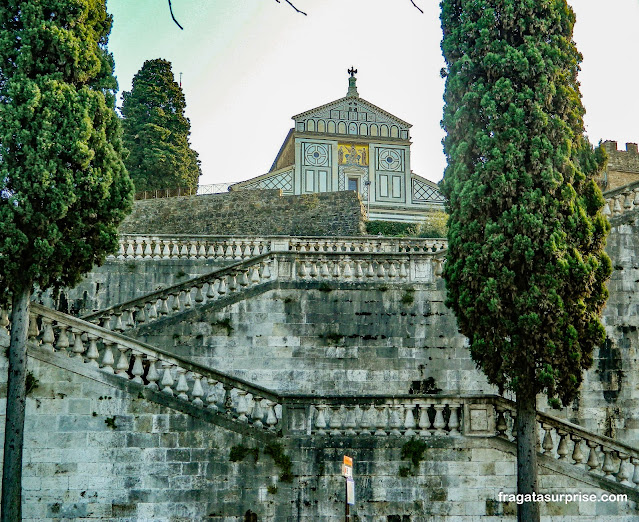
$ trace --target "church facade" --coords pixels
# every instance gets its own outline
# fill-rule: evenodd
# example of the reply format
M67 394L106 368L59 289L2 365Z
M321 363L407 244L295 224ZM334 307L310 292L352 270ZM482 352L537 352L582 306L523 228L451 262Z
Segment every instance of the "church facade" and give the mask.
M298 195L349 190L358 192L366 208L370 220L416 222L423 221L430 212L443 210L444 199L436 184L412 172L410 161L410 124L360 97L356 85L356 70L350 69L349 88L345 97L293 116L294 126L287 135L268 173L233 185L229 190L262 189L281 189L283 194Z

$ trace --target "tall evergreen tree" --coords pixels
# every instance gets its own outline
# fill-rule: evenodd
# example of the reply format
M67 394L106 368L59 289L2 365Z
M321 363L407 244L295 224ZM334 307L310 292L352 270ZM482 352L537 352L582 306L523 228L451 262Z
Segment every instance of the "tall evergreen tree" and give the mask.
M137 191L182 187L197 188L201 171L197 153L189 146L190 120L183 115L186 107L184 94L181 88L175 81L170 62L162 59L147 60L133 79L131 92L123 92L123 104L122 109L125 147L130 151L125 163L134 182Z
M21 521L21 474L25 403L26 351L29 301L35 285L42 289L74 285L82 275L117 247L117 226L131 207L133 187L122 161L121 129L115 108L116 81L113 75L113 60L106 47L111 25L104 0L62 0L50 1L4 0L0 5L0 294L1 306L12 302L6 422L2 488L1 521Z
M599 318L607 297L605 283L611 272L610 260L603 251L609 224L600 211L605 202L592 177L605 165L605 153L591 147L584 136L583 113L577 77L581 58L571 37L576 16L564 0L441 0L442 50L447 64L443 126L447 134L443 143L448 162L442 186L449 210L449 248L444 273L448 291L447 305L455 311L461 332L469 338L472 358L496 387L517 393L517 427L518 493L530 494L536 490L536 395L544 392L553 405L570 403L578 393L583 371L591 366L593 347L604 340L605 333ZM519 510L519 520L539 520L538 503L526 503Z

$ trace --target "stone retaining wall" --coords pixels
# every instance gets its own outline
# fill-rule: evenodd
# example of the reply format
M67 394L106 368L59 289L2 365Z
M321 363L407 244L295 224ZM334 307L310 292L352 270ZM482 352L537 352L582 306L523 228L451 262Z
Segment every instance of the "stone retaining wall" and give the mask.
M133 210L120 227L120 233L152 234L267 235L320 236L350 236L364 234L364 210L358 194L353 191L335 192L283 197L280 190L251 190L207 195L141 200L135 202Z

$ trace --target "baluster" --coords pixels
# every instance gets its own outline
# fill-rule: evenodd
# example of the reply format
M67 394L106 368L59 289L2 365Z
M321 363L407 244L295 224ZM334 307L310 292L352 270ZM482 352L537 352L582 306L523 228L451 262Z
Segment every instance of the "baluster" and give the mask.
M214 244L210 243L209 242L208 247L206 253L206 258L209 259L214 259L216 256L216 249Z
M162 252L161 257L167 259L171 257L170 241L169 240L165 240L164 242L163 240L163 248Z
M248 421L247 412L248 414L248 402L246 396L248 392L244 390L237 390L237 406L236 410L237 414L237 420L247 423Z
M639 488L639 458L633 457L632 456L631 461L631 462L634 467L632 481L635 485L635 488Z
M346 410L344 426L346 435L356 435L355 427L357 427L355 406L351 405L348 405L344 407Z
M127 373L129 366L129 359L125 356L128 349L126 346L116 343L116 347L120 353L119 359L116 366L116 375L127 378L129 377Z
M633 206L635 209L638 205L639 207L639 188L636 188L632 191L634 192Z
M236 260L241 260L242 258L242 252L240 244L236 243L235 246L234 252L234 256Z
M204 259L207 257L207 253L206 249L205 244L202 240L199 244L198 254L197 254L199 259Z
M316 408L315 425L315 429L317 430L317 434L322 435L326 435L326 420L325 413L327 406L325 405L319 405L314 408Z
M318 271L317 267L317 263L312 260L311 261L311 267L310 272L309 274L311 278L317 278L319 274Z
M129 258L133 258L135 257L135 253L133 245L134 244L134 240L132 239L128 239L127 242L128 243L126 251L126 257Z
M399 274L400 278L404 279L408 277L408 271L406 267L406 263L404 262L400 262L400 267Z
M258 398L254 397L254 407L251 416L254 427L259 428L263 428L264 410L262 404L263 399Z
M148 259L152 258L151 238L144 238L142 240L144 244L144 251L143 258Z
M617 475L616 474L617 481L625 485L632 486L628 479L629 479L630 475L630 470L625 465L629 458L630 455L619 452L618 455L620 461L619 468Z
M506 422L504 412L505 412L504 408L500 407L496 407L497 415L496 429L498 437L507 438L506 431L508 426Z
M563 461L567 461L567 456L569 452L567 442L567 437L568 433L563 430L557 430L558 435L560 439L557 450L558 460Z
M449 435L455 436L460 434L459 429L460 424L459 419L458 413L459 405L455 403L449 404L450 414L448 425L449 429Z
M218 381L211 378L207 378L208 386L208 392L206 401L207 403L207 408L215 412L218 411L217 400L217 389Z
M613 214L618 215L622 213L622 209L620 203L620 198L619 196L615 196L614 199Z
M157 319L158 315L157 308L157 301L149 304L147 317L149 321L153 321Z
M543 453L544 455L551 452L554 447L554 442L551 435L552 426L544 423L542 423L542 428L546 431L542 443Z
M74 328L73 327L72 332L74 336L74 343L72 351L75 354L73 358L81 361L84 362L84 358L82 354L84 353L85 349L81 338L83 333L78 329Z
M122 313L123 312L119 311L114 313L116 320L115 318L115 323L113 329L114 331L118 332L122 332L125 330L124 329L122 321Z
M420 429L419 435L423 437L427 437L431 435L431 431L430 430L431 424L428 410L430 409L429 405L424 404L420 404L419 413L419 418L418 425Z
M381 279L386 277L386 273L383 262L380 261L379 263L378 261L377 277Z
M124 311L125 317L126 317L125 322L125 327L128 329L133 328L137 325L135 325L134 313L138 311L137 307L132 307L131 309L127 310Z
M590 449L589 455L587 463L586 463L588 467L590 472L593 473L597 472L599 467L599 460L597 456L598 443L594 441L586 440L587 445Z
M373 420L375 417L375 413L374 406L371 404L368 409L362 407L360 408L362 412L361 416L360 427L360 435L371 435L370 429L373 424Z
M161 298L160 296L161 303L159 313L159 315L163 317L168 315L169 314L168 301L168 296L162 296Z
M235 274L231 274L228 278L229 282L228 283L228 288L230 292L233 292L237 290L238 286L236 276Z
M171 307L174 312L178 312L181 308L180 300L179 295L180 297L180 292L176 293L170 294L173 298L172 306Z
M175 390L178 394L177 397L188 402L189 398L187 393L189 389L188 384L186 378L186 369L178 366L176 368L176 372L178 380Z
M189 254L189 247L187 242L183 242L180 249L180 255L179 253L180 258L188 258Z
M361 266L361 262L360 261L356 261L355 266L355 278L356 278L360 279L364 277L363 271Z
M349 280L353 275L350 262L349 261L345 261L344 265L343 276L344 279Z
M89 347L86 354L87 364L94 367L98 368L99 364L97 360L99 357L99 352L97 346L97 336L93 334L89 334L87 335L89 342Z
M330 407L331 415L330 414L329 427L331 428L330 435L337 436L341 435L341 427L342 423L340 418L341 406L336 406L338 407L332 406L334 407Z
M57 341L55 345L56 352L60 352L65 355L68 355L67 349L68 349L70 345L69 343L69 339L67 331L68 326L63 324L58 323L59 330L60 330Z
M582 439L580 437L573 435L570 436L574 443L574 446L572 456L575 465L581 468L585 458L581 450L581 443Z
M387 424L387 414L386 405L381 404L375 406L377 413L375 426L376 430L374 434L376 436L387 436L386 430Z
M624 212L631 210L633 206L633 192L627 192L623 194L624 198L624 202L623 209L624 207Z
M185 290L184 293L184 309L188 309L192 307L191 292L190 290Z
M195 241L191 241L190 243L189 254L189 258L192 259L197 259L198 255L197 242Z
M215 299L216 295L216 284L220 284L218 280L214 280L213 282L208 282L207 287L206 297L207 301Z
M173 364L167 361L162 361L161 364L163 368L162 381L161 379L160 385L162 389L161 391L169 395L174 395L172 387L174 383L174 380L171 374L171 371Z
M267 411L267 415L266 422L268 426L268 430L274 431L277 423L277 419L274 408L275 404L274 402L267 400L266 403Z
M259 283L260 279L259 272L257 267L252 267L250 270L250 283L255 284Z
M242 255L243 259L246 259L251 257L251 248L249 243L246 243L244 246L243 253Z
M171 256L172 259L178 259L180 256L180 247L178 241L173 241L172 245Z
M146 359L148 360L148 369L146 379L148 381L147 388L154 390L158 390L159 388L157 382L160 376L157 370L156 363L158 359L153 356L147 355Z
M261 254L260 249L260 244L256 242L253 245L251 252L250 257L255 257Z
M392 278L390 279L397 277L398 273L395 263L393 262L394 263L390 263L388 274L389 278Z
M329 278L330 276L329 270L327 264L328 263L324 260L321 264L320 275L322 278Z
M143 354L139 352L132 350L132 356L134 361L131 373L133 376L132 381L140 384L144 384L143 383L142 375L144 374L144 370L142 362Z
M222 277L219 281L219 285L217 289L218 294L222 296L227 292L227 290L226 277Z
M224 249L221 243L218 243L215 249L215 257L218 258L223 258L224 256Z
M605 474L605 477L612 480L613 476L613 472L615 471L615 467L613 461L612 450L604 446L602 447L604 455L604 460L602 470Z
M224 408L225 413L230 416L232 415L233 405L232 397L231 392L232 388L229 384L222 384L224 392L223 401L222 403Z
M203 302L204 300L204 296L202 290L203 285L201 284L196 287L196 291L195 298L194 297L195 302L199 304Z
M401 413L402 405L400 404L394 404L390 406L390 429L391 427L390 435L395 436L401 436L400 428L402 425Z
M135 241L136 246L135 249L135 258L140 259L142 259L144 254L143 253L143 239L139 238L136 238Z
M102 370L108 373L114 373L113 367L115 362L114 357L112 350L112 341L106 340L107 339L103 340L104 347L105 347L102 360Z
M118 252L116 257L121 260L125 258L125 248L124 243L121 239L119 242Z
M413 430L416 426L413 410L416 406L411 402L405 402L404 405L405 415L404 426L405 430L404 435L407 437L412 437L417 433Z
M369 278L369 279L374 277L375 275L372 262L368 262L366 274L366 277Z
M147 303L143 303L139 308L136 313L135 316L135 322L139 325L144 324L146 321L146 309Z
M249 280L247 275L247 271L242 271L239 278L239 284L241 287L245 287L249 285Z
M42 321L43 331L43 335L41 341L41 345L43 349L50 352L54 352L53 342L55 342L55 338L52 325L52 320L43 316Z
M29 316L28 329L27 336L29 341L35 343L39 333L36 316L30 313Z
M434 429L435 427L435 433L439 435L444 435L445 433L444 429L446 425L443 414L443 411L445 407L443 404L434 404L435 412L435 418L433 424Z
M225 259L229 260L233 259L233 249L230 243L228 243L226 244L225 255Z
M302 261L303 262L299 262L298 267L298 275L302 278L307 277L308 273L307 266L306 268L306 263Z
M335 261L334 264L333 268L332 275L335 279L339 279L340 275L340 268L339 261Z

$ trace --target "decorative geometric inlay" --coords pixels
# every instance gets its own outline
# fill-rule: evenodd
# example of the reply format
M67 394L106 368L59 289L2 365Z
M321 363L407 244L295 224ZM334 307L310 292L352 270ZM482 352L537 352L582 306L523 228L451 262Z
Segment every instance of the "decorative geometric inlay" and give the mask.
M354 168L344 165L339 166L338 185L338 190L342 191L346 190L347 183L347 179L348 175L353 174L361 174L361 194L363 199L367 200L370 185L368 183L369 179L368 168ZM348 174L345 172L346 168L350 168Z
M293 192L293 171L291 170L253 182L244 186L243 189L280 189L285 192Z
M446 200L439 191L439 190L428 185L416 179L413 179L413 201L435 201L442 202Z
M328 144L324 144L304 143L304 164L310 166L329 166L329 151Z
M403 161L403 150L381 148L377 150L377 170L396 171L400 172L404 170Z

